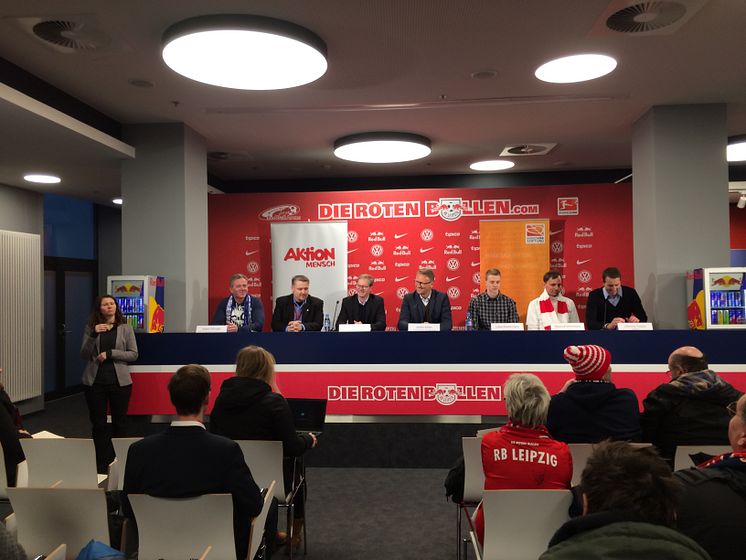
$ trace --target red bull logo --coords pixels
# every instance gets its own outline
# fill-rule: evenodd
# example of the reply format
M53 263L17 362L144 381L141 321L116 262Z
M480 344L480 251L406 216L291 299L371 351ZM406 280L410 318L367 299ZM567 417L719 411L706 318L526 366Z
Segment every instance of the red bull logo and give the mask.
M742 282L741 279L725 274L727 275L719 276L712 280L711 285L716 286L730 287L741 286Z
M151 315L150 323L149 332L154 333L161 333L164 331L165 323L165 312L163 307L158 304L155 304L155 307Z

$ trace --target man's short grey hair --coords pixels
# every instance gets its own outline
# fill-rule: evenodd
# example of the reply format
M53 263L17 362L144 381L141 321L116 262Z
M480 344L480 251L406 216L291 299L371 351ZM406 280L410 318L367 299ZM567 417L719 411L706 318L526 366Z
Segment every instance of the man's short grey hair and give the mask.
M360 275L359 274L358 280L367 280L370 287L372 287L375 281L375 279L372 275L365 273Z
M536 375L528 373L516 373L509 376L504 386L504 396L509 419L525 427L537 427L546 423L550 399L550 395L542 382Z
M239 279L243 279L248 281L248 277L243 274L239 273L235 274L234 274L230 277L230 281L229 286L232 287L235 281Z
M291 282L291 286L295 286L293 285L298 281L309 283L310 283L309 279L307 276L298 274L292 277Z
M431 282L433 282L435 277L433 270L429 268L420 268L417 273L418 274L426 276L429 280Z

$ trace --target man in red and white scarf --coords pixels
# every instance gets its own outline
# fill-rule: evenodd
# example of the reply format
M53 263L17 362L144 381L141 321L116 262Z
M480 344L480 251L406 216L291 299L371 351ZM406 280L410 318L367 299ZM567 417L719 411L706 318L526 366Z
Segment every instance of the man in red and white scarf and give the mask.
M580 322L576 307L573 301L562 295L562 275L556 271L549 271L543 275L544 291L540 296L529 303L526 320L527 330L550 330L552 324L565 323L576 323Z

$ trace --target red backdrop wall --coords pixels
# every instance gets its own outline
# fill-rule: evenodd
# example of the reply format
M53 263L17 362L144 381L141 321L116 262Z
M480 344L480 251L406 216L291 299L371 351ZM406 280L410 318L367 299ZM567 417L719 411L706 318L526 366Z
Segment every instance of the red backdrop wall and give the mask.
M563 272L566 295L576 301L582 320L588 293L601 285L601 271L608 266L620 267L625 285L633 285L632 189L629 183L478 189L424 189L304 193L279 193L212 195L209 199L209 298L211 312L228 291L228 278L239 271L250 277L250 293L261 297L266 309L268 330L272 309L270 223L274 221L320 221L343 220L348 222L348 292L352 293L358 275L367 272L375 276L374 292L386 300L388 327L395 328L402 296L413 289L415 272L419 267L431 267L436 273L436 289L448 292L453 306L454 326L463 328L468 300L480 291L479 220L549 219L551 248L548 266ZM534 284L539 295L542 285L541 278L527 278L521 280ZM494 262L506 278L512 272Z

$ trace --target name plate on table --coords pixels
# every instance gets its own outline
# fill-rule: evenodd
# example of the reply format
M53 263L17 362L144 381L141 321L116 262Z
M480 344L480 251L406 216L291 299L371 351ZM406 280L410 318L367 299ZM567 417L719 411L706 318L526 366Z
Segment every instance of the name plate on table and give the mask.
M524 331L524 327L523 323L491 323L490 328L491 331Z
M648 322L630 323L627 322L623 323L617 323L617 330L636 331L648 331L653 330L652 323Z
M559 323L550 325L550 330L565 331L584 331L585 327L584 323Z
M352 324L339 324L338 328L338 332L371 332L371 324Z
M227 333L227 325L197 325L195 333Z
M440 332L440 323L408 323L408 331L421 332Z

